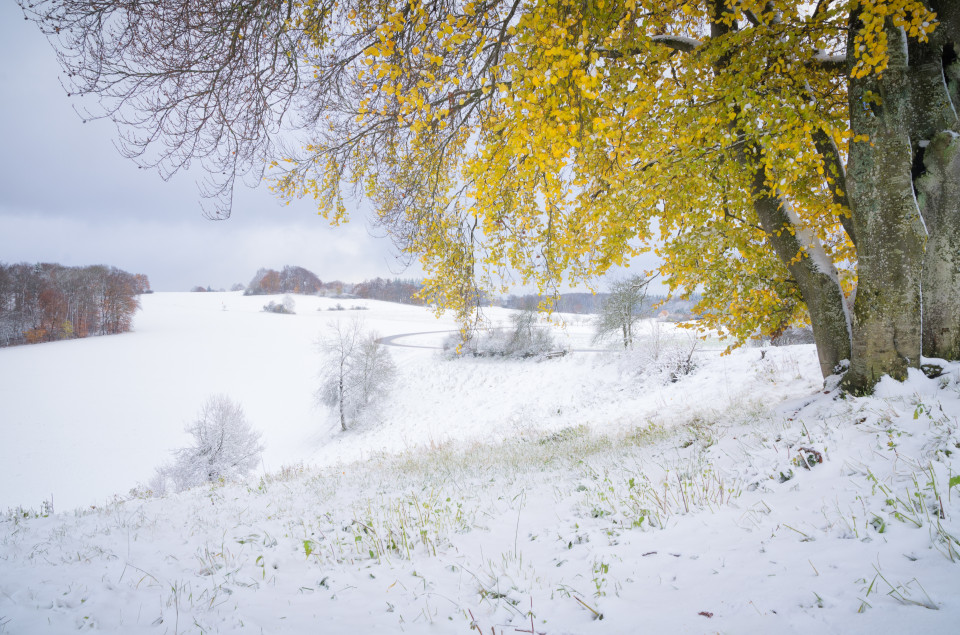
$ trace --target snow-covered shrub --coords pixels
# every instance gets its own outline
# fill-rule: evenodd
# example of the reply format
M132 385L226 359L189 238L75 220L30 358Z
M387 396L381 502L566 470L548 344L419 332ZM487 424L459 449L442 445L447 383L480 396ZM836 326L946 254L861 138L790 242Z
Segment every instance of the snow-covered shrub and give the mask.
M679 381L684 376L691 374L697 368L697 362L694 355L699 346L699 340L691 334L684 341L675 341L664 350L655 364L658 370L671 382Z
M795 355L790 352L784 351L779 354L775 354L769 349L760 349L760 358L754 367L756 378L774 383L795 378L802 378L802 374L799 361Z
M696 352L700 346L700 340L691 332L669 335L660 321L651 321L645 334L635 340L635 347L633 351L625 352L621 362L621 367L624 371L641 375L657 376L666 382L677 382L684 376L690 374L697 368Z
M549 328L538 326L538 312L531 310L527 310L516 313L511 316L512 330L506 331L507 339L504 353L509 356L525 358L542 356L552 352L556 352L560 349Z
M558 344L549 329L538 325L538 312L531 310L515 312L510 318L512 326L508 328L469 332L465 338L459 333L452 334L443 344L443 349L448 355L458 356L528 358L534 357L538 358L558 354L565 354L566 350L562 345Z
M156 475L149 485L156 495L164 494L171 482L177 492L205 483L243 478L253 470L259 461L263 449L260 433L252 429L244 414L242 407L224 395L215 395L207 400L195 421L186 426L185 430L193 437L194 446L174 450L174 462L157 469Z
M330 325L329 331L320 339L320 349L327 359L322 374L322 381L317 393L317 400L325 405L336 408L341 428L346 431L349 422L354 422L367 410L385 395L387 388L395 376L396 368L387 350L378 342L376 333L365 333L362 320L354 318L346 323L338 321Z
M785 346L805 344L815 344L813 332L811 327L807 326L805 327L792 327L787 329L782 333L771 340L772 346Z
M325 309L328 311L353 311L368 310L369 307L361 305L352 305L348 307L344 307L341 303L337 303L335 306ZM317 310L323 310L322 307Z
M282 302L278 303L271 301L263 307L263 312L269 312L285 314L295 314L295 300L289 295L285 295Z

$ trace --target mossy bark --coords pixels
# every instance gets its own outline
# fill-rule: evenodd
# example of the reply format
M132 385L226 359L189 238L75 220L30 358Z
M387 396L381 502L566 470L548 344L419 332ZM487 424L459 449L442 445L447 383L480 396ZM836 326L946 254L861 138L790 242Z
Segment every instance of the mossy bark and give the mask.
M770 243L797 283L810 314L822 370L826 375L846 356L851 364L842 384L846 390L868 393L884 374L903 381L910 367L919 368L922 355L960 360L960 128L957 116L960 88L960 2L930 2L941 22L929 41L908 41L903 29L889 21L885 24L889 61L883 72L848 80L850 124L855 137L849 147L844 204L851 208L850 222L843 224L856 245L858 286L851 316L848 312L831 262L819 254L817 240L805 231L787 204L770 189L759 160L760 147L747 143L741 147L739 161L750 170L754 208ZM725 21L726 4L714 1L711 35L718 38L736 28ZM848 72L856 61L854 36L862 27L856 10L852 11L847 52ZM820 139L817 150L830 157L825 139ZM718 60L717 71L725 69L726 59Z
M910 133L910 85L907 64L907 44L903 30L887 22L886 32L889 48L889 64L882 74L849 79L850 128L858 138L850 144L847 178L854 223L858 239L858 286L853 310L851 364L842 384L846 389L858 393L870 391L884 373L900 381L906 378L908 368L919 368L921 353L921 285L926 233L914 192ZM854 60L852 34L857 31L854 16L847 59Z
M928 235L922 273L923 306L922 325L922 351L925 356L960 360L960 140L956 104L957 94L955 78L958 66L955 39L960 11L953 3L941 12L943 23L927 42L910 42L909 59L911 91L911 138L914 156L914 176L919 206Z
M924 154L925 173L918 180L919 200L929 234L923 266L923 352L926 356L955 360L960 358L960 138L955 133L944 131L934 136Z

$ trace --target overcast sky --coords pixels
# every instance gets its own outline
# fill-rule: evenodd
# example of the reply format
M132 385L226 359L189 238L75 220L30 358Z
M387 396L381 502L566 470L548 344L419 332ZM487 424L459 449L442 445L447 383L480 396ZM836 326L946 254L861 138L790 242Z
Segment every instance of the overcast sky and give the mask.
M359 218L346 227L330 228L307 200L283 205L265 188L238 188L231 220L211 222L202 215L197 187L191 175L180 175L165 183L155 171L138 169L132 161L122 158L113 145L116 130L108 121L81 122L59 82L59 67L50 46L33 23L24 21L14 1L0 0L0 119L0 262L56 262L67 265L107 264L148 276L155 291L186 290L196 285L227 288L235 282L247 283L260 266L279 268L286 264L305 266L324 280L359 281L368 277L419 276L419 269L402 272L387 238L373 237Z
M323 279L356 282L373 277L420 277L420 269L402 270L388 239L372 235L360 214L347 226L331 229L308 200L283 205L265 188L238 187L230 220L213 222L202 215L197 186L192 176L184 173L164 182L154 170L138 169L133 161L121 157L113 144L117 133L112 123L101 120L82 123L59 81L60 70L50 45L32 22L26 22L12 0L0 0L0 117L0 262L55 262L67 265L107 264L148 276L155 291L187 290L196 285L228 288L235 282L247 283L261 266L278 269L287 264L305 266ZM653 258L648 256L640 264L650 268Z

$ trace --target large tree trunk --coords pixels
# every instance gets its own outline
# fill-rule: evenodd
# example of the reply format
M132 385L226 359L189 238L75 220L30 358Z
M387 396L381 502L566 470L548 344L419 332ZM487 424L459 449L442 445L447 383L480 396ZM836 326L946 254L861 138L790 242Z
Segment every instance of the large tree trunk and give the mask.
M911 146L909 133L910 107L910 87L907 70L906 38L901 28L894 27L888 22L885 30L889 48L889 64L882 74L850 79L848 95L852 133L867 136L850 143L847 180L858 243L858 285L853 314L851 366L843 381L844 388L855 392L870 391L884 373L903 381L909 367L919 367L921 351L921 276L926 235L913 187ZM848 43L848 60L854 61L854 38L859 21L855 13L851 18L851 32Z
M919 200L929 234L923 266L923 353L927 356L956 360L960 358L960 139L956 133L942 130L930 141L923 158L925 173L918 180Z
M960 143L955 88L951 91L951 74L955 75L957 24L960 12L955 3L940 3L950 6L938 7L939 18L944 21L927 42L911 42L909 47L911 95L911 139L914 155L914 176L919 205L928 234L922 274L923 305L922 328L922 351L925 356L960 360Z

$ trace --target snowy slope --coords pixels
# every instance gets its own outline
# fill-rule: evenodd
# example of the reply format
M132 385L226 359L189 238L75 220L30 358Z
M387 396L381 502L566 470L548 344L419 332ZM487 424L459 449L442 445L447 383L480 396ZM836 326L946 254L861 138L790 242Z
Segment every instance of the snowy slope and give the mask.
M933 380L916 373L904 384L884 380L873 397L853 398L822 390L812 347L697 352L698 369L676 381L641 354L579 353L548 361L445 360L431 348L391 348L400 374L383 409L365 425L346 433L311 399L321 359L312 346L325 323L348 312L316 311L336 301L297 297L297 316L259 313L267 299L225 294L158 294L147 297L133 334L0 351L0 397L4 443L0 451L0 507L35 507L52 493L57 514L7 513L0 522L0 633L59 633L81 628L121 633L263 632L384 633L511 633L758 632L805 633L954 632L960 620L960 483L960 423L960 364ZM147 479L172 449L189 442L181 429L212 392L224 392L241 402L266 441L265 472L244 483L204 487L159 499L110 496ZM454 326L417 308L364 301L366 322L383 335L443 331ZM572 318L558 336L586 349L589 326ZM399 338L394 342L438 347L443 333Z
M363 313L372 327L385 333L453 327L449 321L438 321L421 309L383 303L356 302L376 306L382 310L358 312L317 311L335 305L337 301L299 296L296 316L263 313L261 307L276 296L245 297L238 293L159 293L142 297L143 310L137 315L133 333L0 350L0 409L5 442L0 449L0 509L19 505L37 507L52 495L57 509L99 503L148 479L156 466L168 458L169 450L190 443L183 430L209 395L223 392L242 404L252 424L264 432L267 448L263 458L267 470L306 459L320 447L326 431L325 413L314 406L313 395L321 362L315 343L328 320Z
M615 364L593 365L597 355L573 355L554 364L445 363L430 348L391 347L394 359L402 368L383 426L372 434L342 435L324 407L314 404L322 360L315 343L330 321L361 317L368 328L383 336L441 331L397 340L397 344L439 347L447 331L457 328L450 318L437 319L428 309L382 302L296 296L295 316L262 312L266 302L283 300L281 296L244 297L241 293L160 293L143 296L143 310L137 315L133 332L122 335L0 349L0 421L5 441L0 447L0 510L18 506L37 508L51 497L56 510L101 503L149 479L156 467L168 459L170 450L191 443L184 430L210 394L224 393L241 404L254 427L262 431L266 446L262 464L268 472L300 462L315 464L363 456L364 452L442 443L450 439L506 438L519 426L558 428L592 419L605 425L653 416L685 391L655 389L652 393L635 394L636 382L622 375ZM557 334L572 347L589 348L589 327L579 315ZM488 319L492 325L507 323L509 311L491 308ZM335 305L368 307L362 311L330 311ZM738 394L738 389L718 384L724 398Z

